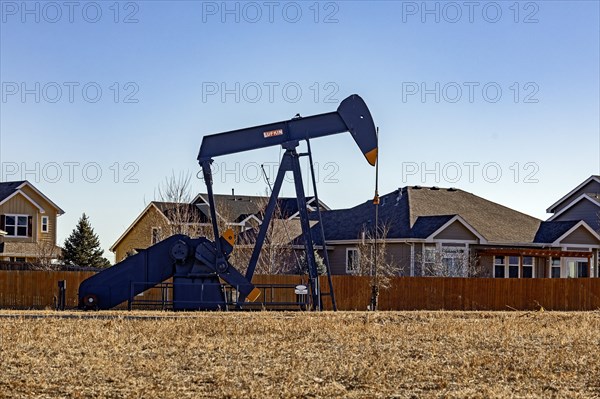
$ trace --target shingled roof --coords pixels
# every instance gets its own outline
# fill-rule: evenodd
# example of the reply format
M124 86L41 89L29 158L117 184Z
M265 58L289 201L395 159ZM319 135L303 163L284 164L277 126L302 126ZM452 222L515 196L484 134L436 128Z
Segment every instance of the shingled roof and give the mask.
M25 183L27 182L25 181L14 181L12 182L4 182L0 183L0 202L2 201L14 193L18 188L19 187Z
M539 219L533 217L459 189L439 189L425 188L417 189L410 186L407 190L409 198L411 227L419 216L432 216L454 214L459 215L489 242L518 242L523 243L532 242L541 222Z
M539 228L534 239L534 242L539 243L551 243L555 241L576 225L580 221L546 221L541 223Z
M207 220L204 214L200 211L196 205L185 203L165 202L153 201L153 203L157 208L170 222L183 223L193 223L206 222Z
M22 190L23 187L26 186L37 194L45 200L49 204L55 208L57 212L57 215L61 215L65 213L58 205L51 200L40 191L36 187L26 180L20 181L0 182L0 205L4 202L9 200L13 195L20 193L26 196ZM27 199L39 208L43 210L39 205L33 202L31 198L27 197Z
M221 216L229 221L239 222L251 215L258 215L265 209L270 197L262 196L215 194L214 197L218 213L226 213ZM289 218L298 212L297 198L282 197L277 200L279 218ZM193 202L196 203L209 221L210 211L207 204L208 200L207 194L199 194ZM313 201L314 197L306 197L307 202ZM321 202L326 209L328 208Z
M477 196L459 189L449 189L421 187L416 186L403 188L382 196L379 208L379 222L388 224L389 228L388 238L408 239L413 238L426 238L454 217L459 216L489 242L502 243L524 243L533 242L541 222L541 220ZM354 240L361 236L362 231L373 229L375 213L375 207L370 200L352 208L325 212L322 216L326 240ZM319 237L318 231L313 228L315 238Z
M272 219L267 236L266 243L278 245L301 245L304 243L302 233L301 223L299 219ZM256 227L242 232L237 238L239 244L254 244L258 235L259 229L260 228ZM314 221L309 221L310 226L313 226L318 222Z

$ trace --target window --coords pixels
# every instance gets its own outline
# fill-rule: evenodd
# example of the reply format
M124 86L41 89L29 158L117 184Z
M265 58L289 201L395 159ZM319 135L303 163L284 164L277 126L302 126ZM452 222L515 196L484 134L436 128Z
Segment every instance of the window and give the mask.
M588 264L587 260L579 259L575 259L571 258L566 260L566 267L567 265L566 271L567 277L572 278L584 278L588 277Z
M422 275L429 276L435 276L435 270L436 258L437 250L435 245L425 245L423 249L423 256Z
M561 276L561 259L554 256L551 260L551 272L550 274L551 278L560 278Z
M526 256L521 259L523 259L522 272L522 277L525 278L533 278L534 268L534 258L530 256Z
M161 228L153 227L152 230L151 242L152 244L153 245L161 241Z
M499 278L533 278L535 275L534 265L535 267L535 259L531 256L526 256L522 257L518 256L494 256L494 277Z
M28 215L5 215L5 229L7 233L7 236L20 237L27 237L29 232Z
M346 271L347 273L351 273L355 272L359 270L359 266L360 254L358 249L356 248L347 248L346 251Z
M508 267L508 277L511 278L519 278L519 257L517 256L509 256L508 259L509 260Z
M578 263L577 261L578 273L578 277L582 278L586 278L589 277L588 274L588 263L586 260L585 262L579 261Z
M494 263L494 277L499 278L504 278L505 276L505 257L503 256L495 256Z
M465 277L467 274L467 269L465 266L465 248L459 247L442 247L442 263L444 271L446 276L455 277Z
M49 231L49 227L48 225L49 221L49 217L47 216L43 216L41 220L41 230L43 233L47 233Z

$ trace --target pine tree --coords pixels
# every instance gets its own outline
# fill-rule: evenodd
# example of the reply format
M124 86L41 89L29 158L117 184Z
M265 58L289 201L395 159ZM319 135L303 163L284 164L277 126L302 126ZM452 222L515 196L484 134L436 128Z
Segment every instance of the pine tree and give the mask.
M65 264L83 267L110 267L110 262L102 256L104 251L100 247L100 242L91 225L87 216L84 212L82 216L79 220L77 225L69 237L65 240L63 252L63 259Z

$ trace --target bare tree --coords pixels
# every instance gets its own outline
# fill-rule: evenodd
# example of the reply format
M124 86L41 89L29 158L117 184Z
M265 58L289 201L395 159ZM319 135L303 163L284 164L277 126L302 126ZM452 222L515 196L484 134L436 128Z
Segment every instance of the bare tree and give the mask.
M360 242L358 246L359 253L358 274L370 276L372 285L385 290L391 286L391 277L398 276L402 270L397 259L396 260L389 249L389 245L387 238L391 227L389 222L384 222L379 224L377 231L365 229L361 232Z
M160 231L160 240L175 234L184 234L192 237L198 235L200 231L200 211L190 202L193 200L191 187L192 175L190 172L181 172L176 176L173 171L170 176L166 177L164 181L160 183L155 193L156 201L160 202L163 208L161 210L169 220L166 231Z
M36 261L30 264L31 269L50 271L55 270L60 270L64 267L63 263L58 261L61 256L61 248L56 245L50 241L40 240L36 245Z
M297 273L301 273L300 256L296 251L293 244L294 239L300 234L301 228L298 219L286 219L277 203L267 231L259 260L257 264L255 272L259 274L276 274L293 272ZM246 264L248 264L251 254L256 243L256 238L262 225L251 226L243 235L251 239L245 242L244 248ZM258 215L259 219L264 220L266 210L268 203L268 198L264 197L257 197Z
M173 173L158 186L155 195L156 200L162 203L163 211L169 220L168 225L161 232L161 240L174 234L183 234L194 237L203 236L213 240L214 232L210 221L202 223L200 210L192 203L191 181L192 175L188 173ZM301 271L299 256L295 251L292 241L299 235L300 227L298 220L287 220L277 205L270 223L258 263L256 269L256 273L265 274L274 274ZM240 215L233 215L230 206L224 201L216 200L217 227L220 233L232 228L238 240L228 261L244 274L249 262L260 227L260 222L252 225L241 226L235 219ZM256 197L256 217L262 220L268 204L268 198Z

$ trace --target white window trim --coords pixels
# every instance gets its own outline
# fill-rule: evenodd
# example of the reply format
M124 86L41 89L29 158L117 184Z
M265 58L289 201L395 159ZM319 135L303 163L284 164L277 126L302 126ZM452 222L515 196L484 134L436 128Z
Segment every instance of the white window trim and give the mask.
M41 219L41 230L39 230L43 233L49 233L49 217L47 216L42 216Z
M531 257L533 261L532 266L531 264L532 270L532 278L536 278L536 260L534 256L517 256L518 260L518 274L517 279L523 278L522 273L523 267L530 267L526 266L522 263L522 258ZM510 257L516 255L501 255L504 259L504 278L509 278L509 267L511 266L510 261ZM496 278L501 278L496 276L496 266L495 260L497 256L493 256L493 277ZM515 266L514 263L512 266Z
M524 256L520 258L531 257L532 259L532 265L531 263L532 270L532 274L531 278L536 278L536 257L534 256ZM527 265L521 264L519 270L520 273L524 267L529 267L529 265ZM522 276L519 278L523 278Z
M590 278L594 275L595 271L593 266L595 261L595 256L593 251L594 247L587 244L567 244L560 247L562 251L572 251L574 247L581 252L589 252L593 255L589 260L590 261L589 270L589 274L588 278ZM568 260L584 261L588 261L588 258L561 257L561 278L568 278L568 271L567 267L568 263Z
M554 267L558 267L559 269L559 277L557 278L562 278L563 268L562 264L563 262L563 257L550 256L546 259L548 259L548 266L549 264L548 271L548 278L552 278L552 268ZM553 266L552 261L553 258L558 258L559 262L558 266Z
M415 276L415 250L414 243L410 243L410 276L413 277Z
M15 233L14 235L6 234L5 237L18 238L29 238L29 228L28 223L30 215L20 214L5 214L5 230L7 230L6 227L6 218L11 217L15 217L15 223L17 223L17 218L19 217L23 217L27 218L26 229L26 233L24 236L15 234L17 233L17 225L15 225Z
M578 263L580 262L584 263L588 263L588 258L570 257L565 257L561 258L561 278L573 278L569 276L569 271L568 264L569 266L569 261ZM588 269L589 273L588 278L591 277L592 272L593 271ZM588 268L590 268L591 264L588 264ZM578 278L580 277L576 277L574 278Z
M358 261L360 261L360 251L358 247L347 247L346 250L346 258L345 265L346 273L351 274L355 273L358 271L356 270L349 270L348 268L349 262L349 253L352 252L356 252Z

